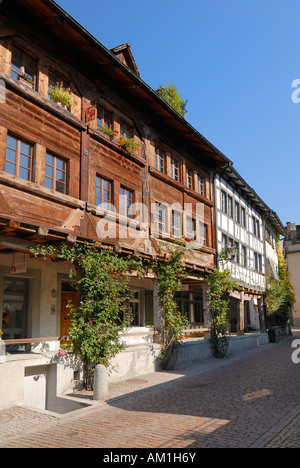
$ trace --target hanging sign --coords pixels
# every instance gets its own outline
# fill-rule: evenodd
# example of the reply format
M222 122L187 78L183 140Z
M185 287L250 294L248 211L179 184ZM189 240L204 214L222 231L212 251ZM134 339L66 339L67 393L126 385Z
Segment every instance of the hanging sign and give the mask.
M17 274L26 273L27 271L27 264L25 263L20 263L18 264L13 264L10 268L10 274Z
M86 112L86 121L87 123L91 121L95 120L96 116L96 107L94 106L90 107L89 107Z

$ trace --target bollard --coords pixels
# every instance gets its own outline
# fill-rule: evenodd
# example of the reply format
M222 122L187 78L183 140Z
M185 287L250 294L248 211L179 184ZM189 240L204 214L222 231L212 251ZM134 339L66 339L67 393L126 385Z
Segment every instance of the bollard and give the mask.
M95 371L94 376L93 397L94 400L104 400L107 398L108 394L108 381L107 370L105 366L100 364L95 366Z
M2 339L1 341L1 336L0 339L0 364L5 362L6 360L6 348L5 343Z

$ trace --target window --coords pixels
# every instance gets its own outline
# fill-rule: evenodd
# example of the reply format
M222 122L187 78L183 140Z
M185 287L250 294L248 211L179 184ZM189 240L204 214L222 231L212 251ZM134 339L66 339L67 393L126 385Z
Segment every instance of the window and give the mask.
M259 220L257 220L253 215L252 219L253 235L257 237L259 240L260 238L260 225Z
M241 249L241 253L242 257L241 262L244 267L247 267L247 248L244 246L242 246Z
M200 221L199 224L199 237L200 245L202 246L206 246L207 244L207 225Z
M186 185L189 189L193 189L193 173L191 169L186 168Z
M176 181L179 181L179 162L172 158L171 161L171 178Z
M244 207L241 207L241 223L242 227L246 227L246 212Z
M172 236L177 238L182 237L182 213L178 211L172 210Z
M19 139L8 134L7 139L6 151L5 166L5 172L21 178L25 180L30 181L32 177L32 169L33 149L33 145Z
M194 291L189 292L179 292L175 293L174 298L174 302L175 300L177 306L178 312L187 317L190 323L199 326L204 326L203 300L203 296L202 292Z
M232 219L233 217L233 200L231 196L228 196L228 204L227 211L228 217L229 215Z
M225 249L227 247L228 243L228 239L226 235L224 234L222 234L222 249Z
M133 203L133 195L134 197L133 191L127 189L123 187L120 188L119 207L120 215L122 215L128 217L132 217L132 216L129 211L130 208Z
M262 270L262 255L259 254L258 257L258 271L261 272Z
M10 76L13 78L18 79L20 75L24 75L31 81L33 86L35 85L36 77L36 62L31 56L27 54L17 47L13 45L12 49L11 71Z
M130 139L133 138L133 127L127 124L125 121L121 120L120 123L120 136L126 138L126 139Z
M111 203L112 197L112 186L111 182L97 175L96 180L96 205L101 207L105 209L109 209Z
M167 206L163 205L159 203L155 203L155 231L156 229L159 233L166 232L167 230Z
M253 231L253 235L256 236L256 219L253 215L252 220L252 225Z
M113 129L113 113L101 106L99 106L97 112L98 113L97 118L97 125L101 127L102 126L108 129L110 128Z
M227 194L223 191L221 191L221 209L223 213L227 214Z
M45 172L45 186L60 193L67 194L67 162L63 159L54 156L47 153L46 155Z
M156 148L155 153L155 169L163 173L165 172L165 153L160 150Z
M262 255L258 254L259 253L254 252L254 269L260 272L262 271Z
M234 259L235 263L239 264L240 262L240 247L238 242L234 242L235 252L235 257Z
M238 202L235 202L235 204L234 219L236 223L240 223L240 206Z
M201 196L205 196L205 180L201 176L197 175L197 191Z
M49 77L48 90L55 88L57 84L62 84L63 88L66 89L70 87L70 83L66 82L62 77L58 75L54 72L50 71L49 73Z
M188 216L186 218L186 237L191 240L195 240L195 233L196 235L195 228L195 220Z
M258 239L260 239L260 225L259 220L256 220L256 234Z

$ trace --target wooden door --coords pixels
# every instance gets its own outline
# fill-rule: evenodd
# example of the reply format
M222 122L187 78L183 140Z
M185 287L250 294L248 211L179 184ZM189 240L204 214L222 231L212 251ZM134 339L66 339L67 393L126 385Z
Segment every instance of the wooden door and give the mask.
M71 325L71 321L70 308L66 306L70 303L75 306L76 304L76 298L77 294L76 292L62 291L61 296L61 315L60 332L60 336L63 337L68 336L68 332Z

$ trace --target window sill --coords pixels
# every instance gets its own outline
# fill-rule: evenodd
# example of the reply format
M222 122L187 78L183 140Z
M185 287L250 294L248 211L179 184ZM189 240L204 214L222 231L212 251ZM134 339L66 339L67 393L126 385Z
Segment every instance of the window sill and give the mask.
M48 112L54 114L68 123L82 130L86 130L86 124L84 123L72 114L53 102L46 98L42 96L39 92L35 90L15 79L10 77L2 72L0 72L0 79L4 81L6 87L11 89L15 92L36 105L42 108Z
M180 182L176 181L166 174L161 172L153 167L149 167L149 171L151 175L176 188L186 193L190 196L207 205L213 207L214 203L206 197L202 196L197 192L191 189L190 189Z
M84 209L85 207L85 202L75 198L68 195L60 194L60 193L37 184L34 182L27 181L7 173L3 171L0 171L0 183L21 191L27 192L40 197L45 198L51 201L57 202L67 206Z
M118 141L101 131L92 129L91 127L88 127L88 132L92 138L104 144L120 154L124 155L131 160L141 166L145 166L146 164L145 160L139 155L137 153L133 152L134 153L129 153L123 149L120 145Z

